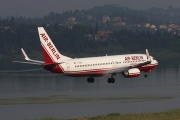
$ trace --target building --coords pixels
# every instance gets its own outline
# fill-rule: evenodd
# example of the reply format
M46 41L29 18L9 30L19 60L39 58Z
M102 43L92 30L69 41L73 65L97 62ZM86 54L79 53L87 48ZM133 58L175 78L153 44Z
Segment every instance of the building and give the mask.
M75 23L76 22L76 18L74 17L69 17L67 20L68 23Z
M103 22L110 21L111 20L109 16L105 15L104 17L103 15Z
M152 29L156 29L156 26L155 25L151 25L150 28Z
M151 27L150 26L150 23L146 23L145 26L147 28Z
M108 39L110 35L112 35L113 32L111 31L97 31L97 35L95 36L95 40L107 40Z
M90 20L95 20L94 16L90 15L87 15L87 19Z
M121 17L114 17L113 20L113 22L121 22Z

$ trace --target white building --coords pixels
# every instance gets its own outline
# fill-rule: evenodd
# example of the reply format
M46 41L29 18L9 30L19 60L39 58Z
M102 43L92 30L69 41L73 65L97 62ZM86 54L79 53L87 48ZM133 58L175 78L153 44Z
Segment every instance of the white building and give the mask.
M104 17L103 15L103 22L110 21L111 20L109 16L105 15Z

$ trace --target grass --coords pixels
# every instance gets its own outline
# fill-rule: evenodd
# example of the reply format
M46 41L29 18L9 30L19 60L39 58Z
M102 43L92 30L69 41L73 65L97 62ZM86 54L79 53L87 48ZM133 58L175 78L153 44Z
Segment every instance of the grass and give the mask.
M175 110L167 111L163 112L153 113L149 113L133 114L124 114L114 113L106 115L97 116L91 117L80 118L72 119L65 119L51 118L47 118L33 119L36 120L180 120L180 109Z
M0 105L8 105L25 104L48 104L63 103L80 102L97 101L114 100L120 100L124 102L129 102L130 100L130 102L134 101L135 102L148 101L161 100L174 98L175 97L167 96L141 96L139 97L128 97L106 98L73 98L57 97L34 97L20 98L4 99L0 99Z

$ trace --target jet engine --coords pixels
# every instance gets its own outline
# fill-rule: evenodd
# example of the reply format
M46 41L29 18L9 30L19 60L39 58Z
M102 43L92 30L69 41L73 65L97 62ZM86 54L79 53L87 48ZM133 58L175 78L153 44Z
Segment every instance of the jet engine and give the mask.
M127 71L125 71L122 73L124 77L128 78L137 77L140 75L140 70L136 68L132 68L134 69L130 69Z

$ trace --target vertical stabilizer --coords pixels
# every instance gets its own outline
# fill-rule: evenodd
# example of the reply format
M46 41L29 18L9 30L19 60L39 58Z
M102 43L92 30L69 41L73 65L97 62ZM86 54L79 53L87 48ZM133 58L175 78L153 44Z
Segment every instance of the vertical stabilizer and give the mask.
M43 27L38 27L39 36L41 44L44 57L44 59L45 63L49 63L56 62L63 60L71 59L71 58L64 56L61 54L59 52L55 46L46 32Z

